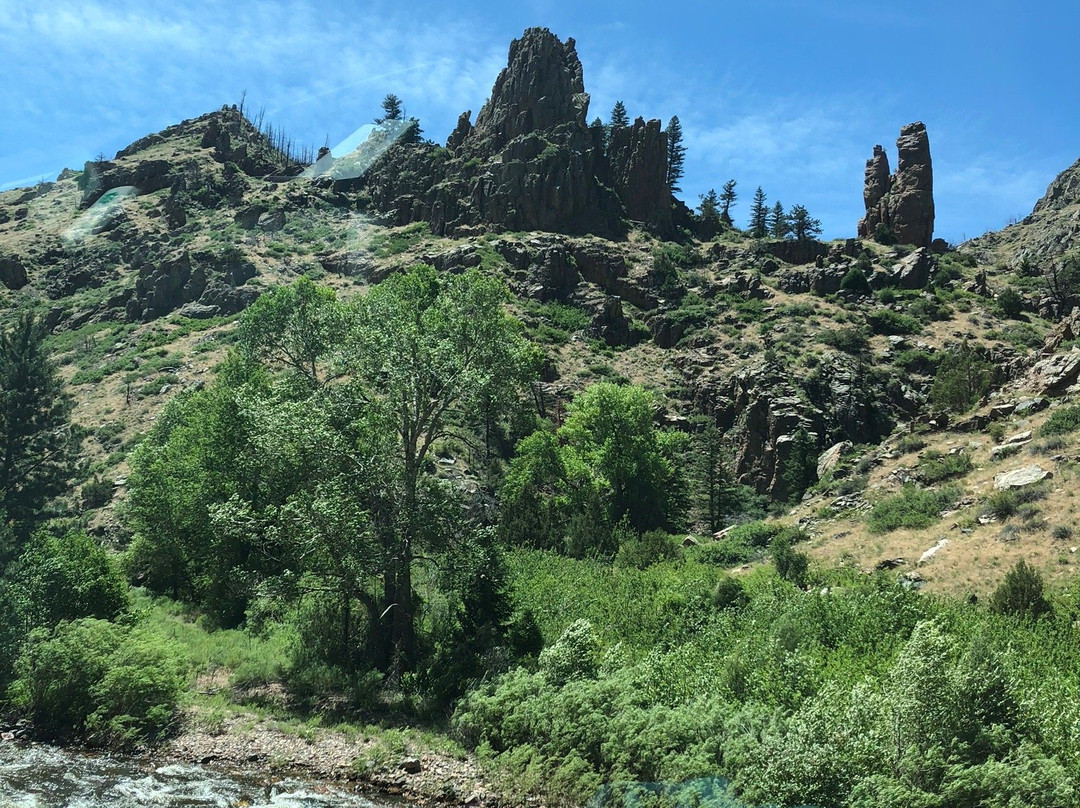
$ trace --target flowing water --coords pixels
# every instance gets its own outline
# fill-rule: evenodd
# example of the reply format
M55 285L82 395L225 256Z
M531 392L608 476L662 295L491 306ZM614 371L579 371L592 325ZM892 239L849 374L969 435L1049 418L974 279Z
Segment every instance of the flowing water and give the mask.
M43 745L24 746L0 742L0 808L118 808L211 806L225 808L388 808L390 803L377 804L341 788L293 779L278 779L229 774L201 766L182 764L156 765L137 760L84 755Z

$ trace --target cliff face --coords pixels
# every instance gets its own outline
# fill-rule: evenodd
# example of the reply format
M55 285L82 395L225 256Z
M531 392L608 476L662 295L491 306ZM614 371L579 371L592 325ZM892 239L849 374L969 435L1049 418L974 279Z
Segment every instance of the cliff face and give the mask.
M464 234L477 230L543 230L573 234L622 235L627 219L649 223L665 234L671 227L671 196L666 184L666 141L657 120L636 122L634 126L614 132L610 147L586 125L590 96L584 91L583 70L572 39L561 41L547 29L531 28L510 45L507 67L498 75L492 93L472 124L468 112L462 114L444 149L427 144L394 147L361 182L377 209L387 213L396 225L426 220L437 235Z
M863 238L872 238L878 226L883 224L893 232L897 242L930 248L933 238L934 218L933 175L928 136L924 123L916 122L904 126L897 141L899 159L896 173L890 176L887 156L880 145L875 146L873 157L867 161L864 183L864 202L867 212L858 225L858 235Z

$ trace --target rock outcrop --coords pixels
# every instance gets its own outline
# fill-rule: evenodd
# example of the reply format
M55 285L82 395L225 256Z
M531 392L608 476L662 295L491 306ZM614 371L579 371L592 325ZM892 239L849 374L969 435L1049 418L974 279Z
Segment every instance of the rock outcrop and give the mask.
M890 175L887 155L880 145L875 146L873 157L867 161L864 182L864 200L866 215L858 224L858 235L863 238L872 238L880 224L892 231L897 242L930 248L933 241L934 213L932 164L926 127L920 121L904 126L897 141L899 159L896 172Z
M1043 197L1036 204L1032 213L1051 210L1060 210L1080 202L1080 160L1077 160L1071 167L1060 174L1052 181Z
M627 217L633 221L645 223L662 230L671 227L670 189L667 184L667 138L661 128L660 121L655 119L646 121L639 116L630 127L612 127L608 147L608 169L611 182L624 206Z
M537 132L561 129L585 130L589 99L584 90L583 69L576 52L575 41L569 37L564 43L546 29L534 28L525 31L521 39L513 40L510 46L508 65L497 77L491 96L479 112L471 137L483 142L491 152L498 151L515 138Z
M606 146L602 132L587 127L589 96L584 91L583 70L572 39L561 41L547 29L533 27L511 43L507 67L498 75L491 95L472 124L468 112L462 114L444 149L429 144L395 145L363 177L338 186L343 191L363 189L392 225L425 220L438 235L467 235L481 231L537 230L616 237L625 233L625 218L646 223L662 235L670 235L672 200L666 181L666 139L658 120L641 121L613 133L611 147Z

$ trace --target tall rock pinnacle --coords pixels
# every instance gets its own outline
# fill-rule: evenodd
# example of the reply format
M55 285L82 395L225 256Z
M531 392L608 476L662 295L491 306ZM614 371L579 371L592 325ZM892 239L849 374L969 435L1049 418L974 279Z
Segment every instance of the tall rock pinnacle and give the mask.
M589 99L584 90L583 71L573 37L563 42L546 28L531 28L526 30L521 38L513 40L509 49L508 65L497 78L490 98L478 114L475 126L475 136L489 140L491 148L498 149L517 136L537 131L550 130L564 124L570 124L585 131Z
M874 156L867 161L864 185L864 202L867 213L858 225L858 236L872 239L879 224L883 224L892 231L898 242L929 248L932 242L935 213L933 195L933 174L928 138L925 125L920 121L904 126L897 141L899 159L896 173L890 176L887 156L880 145L874 147Z

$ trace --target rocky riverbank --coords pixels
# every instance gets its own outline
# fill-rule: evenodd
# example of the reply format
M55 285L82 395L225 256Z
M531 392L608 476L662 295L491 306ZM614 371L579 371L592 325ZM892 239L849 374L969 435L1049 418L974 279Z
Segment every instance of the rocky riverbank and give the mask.
M369 791L420 805L496 806L506 804L485 780L473 758L425 748L422 742L393 731L367 733L362 730L313 728L250 715L229 716L209 727L193 713L180 734L147 754L154 761L194 763L257 775L290 776L350 783L359 791Z

